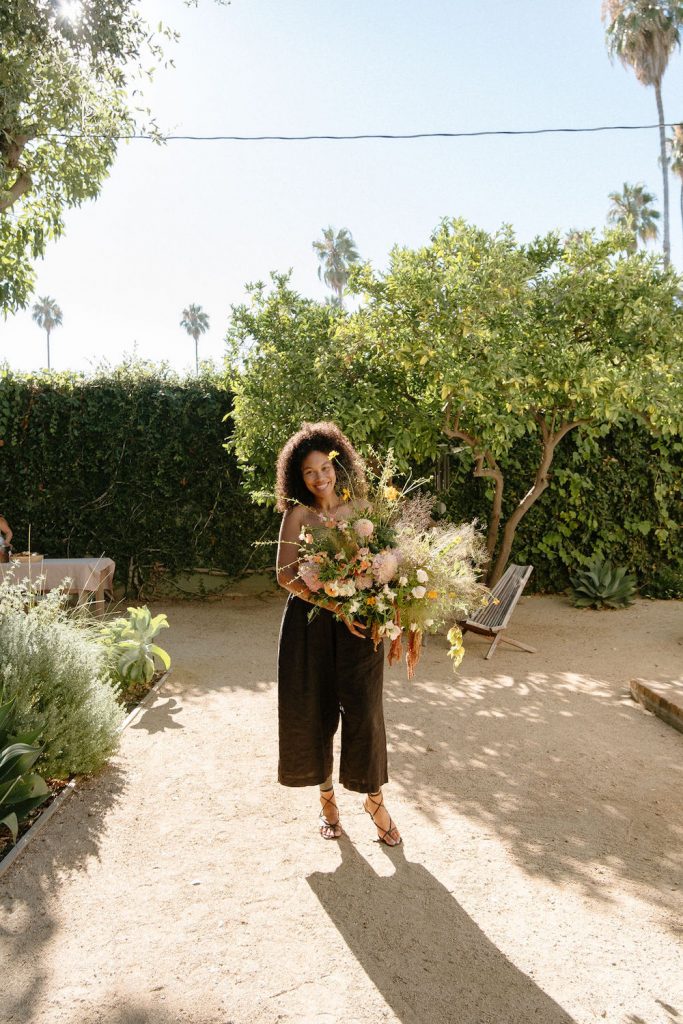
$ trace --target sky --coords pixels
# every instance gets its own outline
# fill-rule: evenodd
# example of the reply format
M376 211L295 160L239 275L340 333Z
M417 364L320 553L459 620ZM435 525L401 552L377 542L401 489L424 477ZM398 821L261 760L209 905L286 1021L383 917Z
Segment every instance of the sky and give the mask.
M63 324L51 337L52 368L89 371L104 360L114 365L128 354L192 371L195 345L179 324L184 306L198 302L209 315L211 328L200 340L200 358L222 361L232 305L245 301L245 285L291 267L294 287L319 300L330 294L319 280L312 243L328 225L350 229L362 257L381 272L393 245L422 246L443 217L461 217L489 231L511 223L522 241L554 229L604 227L609 193L640 181L662 201L657 130L635 132L403 141L229 142L124 143L98 199L66 213L66 231L37 266L36 296L52 295L63 310ZM229 7L202 0L195 10L176 0L142 0L141 9L152 25L162 20L180 31L180 43L169 48L176 68L159 71L145 95L163 132L177 134L328 134L378 132L470 131L655 123L655 94L606 54L598 0L489 0L486 4L460 0L233 0ZM46 365L45 333L31 320L30 309L0 322L0 358L17 370L37 370ZM675 55L662 90L667 121L682 121L682 57ZM680 182L671 183L672 262L683 271Z

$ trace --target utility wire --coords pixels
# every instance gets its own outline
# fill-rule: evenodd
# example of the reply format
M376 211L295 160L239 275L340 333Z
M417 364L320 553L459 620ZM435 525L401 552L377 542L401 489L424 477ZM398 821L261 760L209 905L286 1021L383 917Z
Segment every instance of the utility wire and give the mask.
M590 127L571 127L507 130L488 130L453 132L427 132L398 134L388 133L283 135L192 135L134 134L113 136L87 133L74 134L55 132L41 137L46 138L77 139L85 138L94 139L172 141L230 141L243 142L276 141L292 142L299 141L345 141L368 140L410 140L440 138L467 138L501 136L526 136L556 134L574 134L659 129L660 125L656 123L635 125L606 125ZM673 122L662 125L666 128L674 127L680 122Z

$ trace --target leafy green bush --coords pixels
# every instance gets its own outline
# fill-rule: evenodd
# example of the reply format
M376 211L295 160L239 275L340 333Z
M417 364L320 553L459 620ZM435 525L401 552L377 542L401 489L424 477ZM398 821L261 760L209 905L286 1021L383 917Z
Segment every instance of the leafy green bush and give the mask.
M628 575L626 567L613 567L609 560L604 560L599 556L594 558L582 569L577 570L570 578L574 606L579 607L610 608L614 609L623 608L633 603L636 592L635 577Z
M120 617L106 624L100 632L100 638L110 654L114 677L121 690L141 683L146 684L152 680L155 670L155 658L159 659L167 671L170 667L171 659L167 652L152 642L161 630L169 627L166 615L162 614L152 617L148 608L128 607L128 618Z
M16 842L19 826L29 813L48 798L50 791L44 780L30 769L40 756L42 748L36 743L41 729L28 734L16 734L13 729L16 712L16 700L12 700L0 703L0 826L4 826L11 832L12 840Z
M117 746L119 726L124 716L114 686L110 679L106 652L92 629L64 611L62 594L57 589L36 603L27 587L5 579L0 586L0 683L7 697L16 701L16 730L29 733L40 727L43 750L39 763L40 770L48 777L65 778L72 774L89 774L101 768Z

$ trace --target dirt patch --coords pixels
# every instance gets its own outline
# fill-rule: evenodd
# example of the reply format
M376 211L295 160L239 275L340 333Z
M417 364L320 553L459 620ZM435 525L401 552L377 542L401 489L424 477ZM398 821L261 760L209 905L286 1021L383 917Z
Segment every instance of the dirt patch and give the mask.
M501 646L488 663L484 638L466 637L467 656L458 675L453 676L441 638L430 639L413 683L396 667L387 670L385 691L391 779L385 799L406 840L397 851L378 846L358 795L337 790L346 837L336 844L318 838L316 792L277 787L275 652L282 601L280 596L164 606L172 626L166 637L175 672L151 706L123 736L120 754L108 770L75 794L1 882L3 1014L13 1024L177 1024L376 1022L479 1024L677 1024L683 1016L683 736L631 701L628 682L635 676L682 682L683 603L643 601L616 613L575 610L562 598L524 597L513 617L513 635L539 649L535 656Z

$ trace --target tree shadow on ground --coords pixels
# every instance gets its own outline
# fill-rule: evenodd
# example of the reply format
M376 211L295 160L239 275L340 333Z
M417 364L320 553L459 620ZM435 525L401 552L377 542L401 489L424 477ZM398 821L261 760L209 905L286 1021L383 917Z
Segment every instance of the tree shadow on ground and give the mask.
M521 869L559 884L575 883L593 900L610 903L609 875L638 885L638 895L669 911L683 884L683 737L630 702L627 688L566 668L547 673L535 667L531 656L513 652L484 678L478 654L465 660L461 676L445 679L436 651L427 650L420 677L409 683L395 675L385 686L392 780L437 826L445 805L501 838Z
M122 798L126 785L125 776L117 766L110 764L97 776L81 781L73 794L31 842L29 846L0 880L0 976L13 981L12 985L3 983L2 1000L3 1020L29 1022L34 1018L34 1011L51 979L41 954L52 942L60 929L54 913L55 901L65 874L86 870L90 859L99 857L101 839L109 811Z
M442 884L420 864L407 861L403 845L386 852L395 870L390 876L379 876L356 850L346 835L339 840L342 862L333 873L315 872L306 880L363 969L402 1024L454 1024L526 1024L533 1019L548 1024L572 1024L573 1019L529 977L520 971L487 937Z

